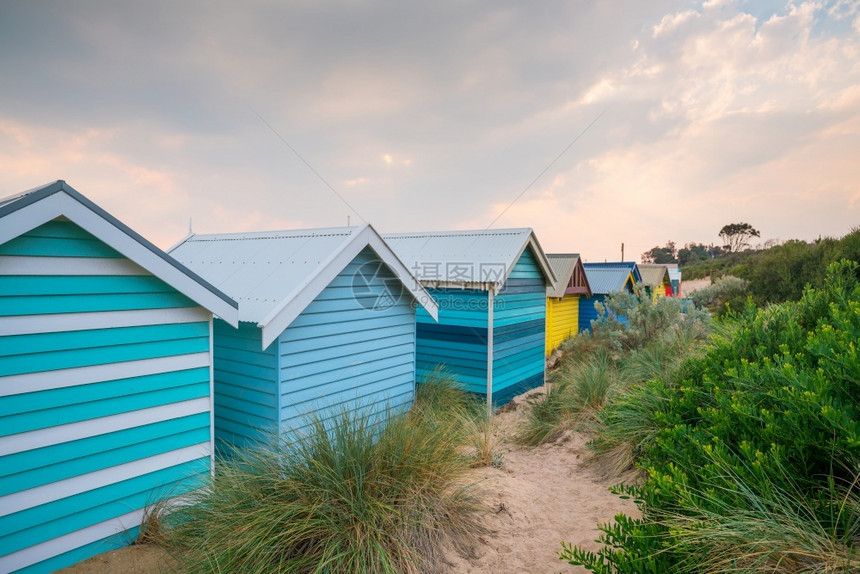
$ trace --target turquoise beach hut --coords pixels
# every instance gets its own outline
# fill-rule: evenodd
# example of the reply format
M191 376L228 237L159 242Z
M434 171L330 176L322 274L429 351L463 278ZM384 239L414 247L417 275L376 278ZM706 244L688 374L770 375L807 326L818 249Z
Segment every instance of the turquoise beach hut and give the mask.
M359 407L378 411L406 409L414 399L416 307L429 317L437 316L437 305L370 225L356 227L188 236L171 249L171 254L238 302L240 324L238 330L221 321L214 322L215 434L218 444L242 446L261 439L261 433L278 429L300 431L312 413L323 418L334 409Z
M470 391L485 396L489 404L502 405L518 394L543 384L545 368L546 289L555 279L544 252L531 229L521 229L408 233L383 235L391 247L439 303L438 323L422 311L418 315L418 348L417 369L420 381L441 364L454 374L462 385Z
M210 474L213 453L211 371L213 312L226 324L239 324L236 303L62 181L0 201L0 572L51 572L102 552L128 544L136 535L147 505L201 486Z
M591 297L581 297L579 301L579 331L591 330L591 322L599 317L595 304L604 301L607 295L614 292L627 291L632 293L636 284L642 281L636 262L606 262L602 263L584 263L583 265L592 293ZM620 317L621 322L625 322L626 318Z

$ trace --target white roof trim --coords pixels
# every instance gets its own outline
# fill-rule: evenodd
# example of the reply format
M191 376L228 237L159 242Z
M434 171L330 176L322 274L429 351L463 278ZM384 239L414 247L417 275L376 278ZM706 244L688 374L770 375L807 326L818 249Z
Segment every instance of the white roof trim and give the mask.
M555 284L557 280L554 274L544 251L540 245L533 230L529 229L528 239L519 250L511 265L508 266L503 280L496 282L493 289L494 295L498 295L503 286L507 281L517 263L525 251L527 247L531 246L539 267L543 270L545 277L545 286L549 287Z
M116 224L95 211L75 196L78 192L69 193L65 183L57 184L57 189L48 195L1 216L3 224L0 228L0 245L58 217L63 216L93 235L135 263L211 312L217 315L233 326L238 326L238 307L221 292L194 278L189 270L166 254L164 259L151 250L156 246L145 245ZM1 207L13 207L15 202L10 202ZM28 195L22 195L20 201L26 201Z
M370 246L381 260L391 269L417 301L434 319L438 321L438 309L437 304L430 294L426 291L397 257L372 226L365 224L343 242L326 260L322 261L314 273L309 276L290 293L266 316L257 324L262 330L262 348L267 348L310 304L365 247Z
M546 293L548 297L560 298L564 296L568 284L576 266L576 259L571 258L566 264L563 276L557 277L552 285L546 288Z

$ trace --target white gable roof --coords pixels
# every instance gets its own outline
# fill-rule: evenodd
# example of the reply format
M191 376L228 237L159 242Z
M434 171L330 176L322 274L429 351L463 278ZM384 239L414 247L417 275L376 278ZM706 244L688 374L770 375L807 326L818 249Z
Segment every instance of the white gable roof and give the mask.
M263 330L263 348L267 347L300 314L363 249L369 246L400 280L406 288L434 319L438 316L436 303L370 224L354 227L189 236L171 249L171 254L239 302L239 321L256 323Z
M502 289L514 266L526 248L531 247L538 265L543 270L547 286L554 284L555 277L544 252L530 227L517 229L425 232L385 234L384 238L400 258L423 284L434 287L464 287L498 291Z
M61 180L46 185L0 201L0 244L5 243L37 227L59 217L64 217L99 239L147 271L203 307L232 325L238 326L238 314L236 302L78 192Z

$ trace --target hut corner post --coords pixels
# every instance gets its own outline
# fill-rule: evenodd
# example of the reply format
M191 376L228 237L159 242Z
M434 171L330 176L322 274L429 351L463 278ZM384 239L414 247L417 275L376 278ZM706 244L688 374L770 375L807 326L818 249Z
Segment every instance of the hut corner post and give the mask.
M493 371L493 356L494 306L494 292L491 287L488 291L488 307L487 348L487 404L488 414L492 414Z

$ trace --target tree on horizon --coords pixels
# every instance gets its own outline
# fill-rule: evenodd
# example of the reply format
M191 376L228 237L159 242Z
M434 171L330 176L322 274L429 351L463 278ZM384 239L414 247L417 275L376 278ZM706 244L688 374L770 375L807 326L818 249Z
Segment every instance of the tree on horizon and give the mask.
M749 240L753 237L760 237L760 232L747 223L742 222L724 225L719 233L719 237L723 239L725 247L727 251L733 253L741 251L744 248L749 246Z

